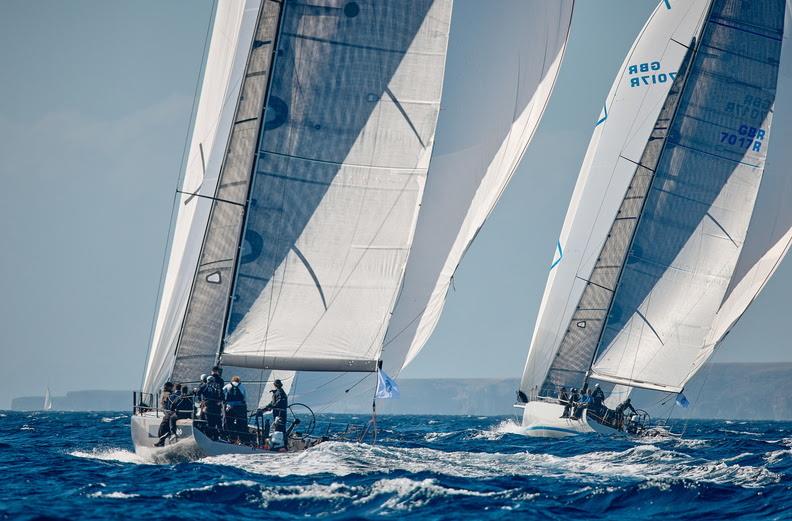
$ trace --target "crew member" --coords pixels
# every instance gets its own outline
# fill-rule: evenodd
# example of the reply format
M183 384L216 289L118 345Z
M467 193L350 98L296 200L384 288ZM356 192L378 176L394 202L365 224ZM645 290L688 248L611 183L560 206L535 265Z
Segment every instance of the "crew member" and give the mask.
M224 382L221 376L219 367L214 367L211 374L207 379L206 385L202 393L205 404L205 412L207 424L207 430L209 435L212 439L216 439L219 432L222 428L222 418L224 395L223 390Z
M159 439L155 446L160 447L164 446L165 441L170 435L170 418L171 414L170 407L170 396L173 391L173 382L166 382L163 386L160 397L160 408L163 412L163 417L158 430L158 435Z
M558 396L559 403L564 406L564 410L561 418L568 418L571 407L570 398L569 394L566 388L562 386Z
M247 432L247 416L246 393L239 376L233 376L230 383L226 384L223 389L224 393L225 407L225 426L226 430L234 435L237 442L242 442L241 435Z
M632 415L637 413L636 409L631 405L631 399L628 397L625 401L619 404L615 409L616 416L620 429L624 424L624 418L627 411L630 411Z
M288 404L288 398L286 393L283 389L283 385L280 379L276 379L273 384L275 388L271 390L272 396L271 402L263 410L263 412L272 411L273 419L273 431L285 432L286 428Z

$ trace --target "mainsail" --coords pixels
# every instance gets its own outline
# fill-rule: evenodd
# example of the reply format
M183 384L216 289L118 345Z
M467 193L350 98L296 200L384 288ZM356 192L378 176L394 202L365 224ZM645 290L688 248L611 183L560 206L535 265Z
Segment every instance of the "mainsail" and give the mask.
M264 381L271 369L374 370L391 310L403 276L432 149L441 93L451 9L451 0L278 2L270 0L223 0L218 4L168 270L143 391L154 392L168 376L177 381L193 381L219 358L242 373L243 380Z
M496 10L488 2L460 2L455 8L450 39L446 87L438 127L438 135L402 288L385 337L383 360L386 371L394 376L419 353L438 323L453 276L463 256L509 182L535 132L553 88L564 53L572 14L573 1L511 0L498 3Z
M757 193L773 199L765 190L768 185L789 195L789 181L765 165L772 121L789 108L775 104L777 92L787 88L788 38L782 38L789 9L784 0L750 3L728 0L661 2L631 49L606 101L585 159L559 242L560 262L553 263L520 388L526 394L554 395L560 386L580 386L587 377L623 385L678 393L712 353L716 345L759 291L788 249L791 220L779 203L756 206Z

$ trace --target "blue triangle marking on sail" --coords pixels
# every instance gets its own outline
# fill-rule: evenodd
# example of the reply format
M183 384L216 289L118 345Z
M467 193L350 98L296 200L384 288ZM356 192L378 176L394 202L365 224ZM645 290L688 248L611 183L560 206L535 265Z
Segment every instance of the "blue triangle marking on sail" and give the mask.
M595 127L598 126L606 120L608 116L607 107L604 103L603 108L604 115L596 122Z
M664 0L664 5L665 3L666 8L670 10L671 8L670 0Z
M557 247L558 259L554 260L550 267L550 271L551 270L562 260L563 256L563 251L559 240L557 243Z

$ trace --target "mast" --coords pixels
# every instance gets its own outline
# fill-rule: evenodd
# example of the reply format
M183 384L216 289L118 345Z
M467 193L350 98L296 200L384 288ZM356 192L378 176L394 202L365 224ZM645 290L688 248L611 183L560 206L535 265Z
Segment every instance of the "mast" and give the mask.
M670 90L665 105L671 103L673 107L671 117L667 119L667 123L660 151L657 155L647 189L642 200L636 223L620 267L619 272L605 316L605 320L598 334L596 343L583 382L584 388L587 384L591 375L591 368L596 360L607 324L607 319L612 311L616 293L621 283L628 257L633 246L644 212L656 173L656 168L659 164L662 156L666 149L668 134L675 120L685 88L691 67L692 67L701 42L701 34L707 26L714 0L711 0L698 37L693 39L684 58L676 79ZM654 129L658 129L663 118L663 108ZM645 155L651 145L647 144Z
M282 4L273 0L246 0L246 9L256 8L255 19L251 15L252 32L248 39L237 44L246 50L244 70L236 96L233 100L233 117L230 122L219 172L203 237L198 262L187 299L186 311L180 329L171 376L175 381L193 381L215 363L225 327L225 307L231 291L233 269L239 249L238 239L241 235L242 217L247 205L247 188L251 182L256 140L250 138L258 135L263 125L263 103L271 74L272 48L281 14ZM255 379L256 375L245 375L247 380Z
M236 286L236 282L240 259L240 255L244 239L244 231L247 224L248 211L252 190L253 180L258 164L258 160L254 160L253 167L250 172L250 182L248 182L242 219L243 227L239 230L235 259L231 277L232 283L225 308L222 329L222 334L215 359L215 364L220 363L228 328L231 307ZM278 20L272 45L272 50L270 60L270 74L268 74L263 107L261 117L262 122L254 150L259 151L262 138L266 128L266 116L272 83L273 72L275 70L283 17L287 7L286 0L281 0Z

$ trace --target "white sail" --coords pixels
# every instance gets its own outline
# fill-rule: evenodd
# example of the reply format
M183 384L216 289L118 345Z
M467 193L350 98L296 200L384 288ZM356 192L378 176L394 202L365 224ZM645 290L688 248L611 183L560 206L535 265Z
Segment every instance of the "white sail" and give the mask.
M197 195L210 197L214 195L227 144L261 0L219 0L216 8L190 146L178 205L178 210L162 292L143 385L143 392L154 393L168 377L172 366L177 341L194 277L211 207L211 200Z
M466 250L505 189L536 129L552 90L565 49L572 10L573 1L511 0L499 3L496 10L488 2L467 2L456 5L450 40L447 90L438 125L438 136L403 284L388 330L383 351L384 368L394 376L415 357L429 338L439 320L453 275ZM486 39L487 46L478 45Z
M714 0L662 155L617 288L600 345L600 355L591 370L594 378L659 390L679 392L721 339L710 335L742 252L763 174L769 142L776 130L772 127L779 63L781 58L785 0L773 0L751 5L729 0Z
M792 64L792 2L787 0L784 19L784 31L775 102L773 109L773 126L763 175L750 225L726 295L717 313L706 341L691 365L688 376L682 381L683 386L711 356L719 343L758 295L772 276L787 253L792 242L792 205L788 204L792 197L792 178L789 174L789 166L792 162L792 149L784 143L786 136L792 135Z
M660 3L644 26L627 55L605 100L583 163L558 242L537 319L521 384L523 392L536 395L545 380L567 334L567 328L572 323L582 296L590 281L599 257L650 136L693 37L697 32L709 2L705 0L682 2ZM594 345L585 353L574 353L558 374L573 375L571 382L582 380L592 360ZM591 331L589 316L584 316L574 325L581 334ZM565 376L558 376L563 384Z
M616 84L589 149L558 248L563 254L549 279L522 384L523 392L553 393L562 385L579 385L585 376L612 383L670 392L680 391L765 283L789 245L788 211L771 202L759 209L749 229L763 174L774 115L776 92L779 63L790 58L781 51L786 2L778 0L749 5L731 0L686 3L687 14L672 3L661 2L631 51ZM672 86L657 87L663 65L670 64L679 74ZM661 49L680 48L675 62L650 56ZM646 82L648 96L638 98L639 110L625 101ZM768 181L773 190L788 190L787 183L771 171ZM689 50L683 44L696 38ZM634 71L642 80L634 85Z
M50 390L47 386L46 390L43 403L43 410L48 411L52 409L52 402L50 392Z
M334 13L288 4L281 31L283 54L276 58L270 97L271 122L263 134L248 210L244 244L235 286L223 356L223 365L269 369L374 371L391 311L401 282L412 239L432 150L440 102L451 9L450 0L404 2L357 2L354 9L339 1Z

